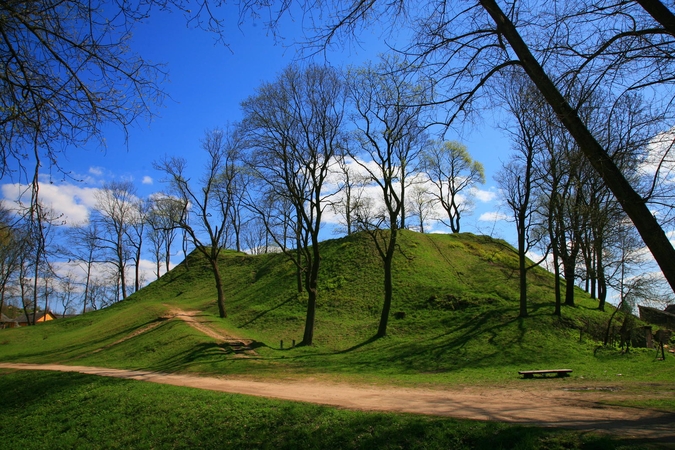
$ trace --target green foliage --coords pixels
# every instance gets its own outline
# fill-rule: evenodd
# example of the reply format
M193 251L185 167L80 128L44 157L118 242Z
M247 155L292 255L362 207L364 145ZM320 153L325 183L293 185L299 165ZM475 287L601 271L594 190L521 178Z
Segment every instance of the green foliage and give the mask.
M498 448L521 449L613 449L622 447L621 442L613 438L564 430L532 428L495 422L468 421L412 415L358 412L300 403L278 401L185 388L71 373L18 371L10 372L0 372L0 390L3 394L3 406L0 410L0 429L4 447L28 449L115 448L177 448L338 449L491 449Z

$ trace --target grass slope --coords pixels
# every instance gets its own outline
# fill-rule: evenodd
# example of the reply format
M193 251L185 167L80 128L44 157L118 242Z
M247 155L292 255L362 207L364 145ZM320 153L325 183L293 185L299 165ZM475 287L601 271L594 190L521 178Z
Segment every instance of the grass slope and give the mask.
M381 262L369 237L359 234L322 243L322 260L314 346L289 348L293 339L300 340L304 326L305 294L297 292L294 268L282 253L254 256L225 251L221 260L229 318L218 319L214 284L207 263L196 254L154 283L112 307L67 320L0 332L0 361L51 362L158 370L279 376L290 373L351 377L373 381L412 383L500 382L517 379L517 370L566 367L574 369L573 379L615 381L617 376L636 381L672 380L674 374L673 359L657 361L652 350L637 349L625 355L613 349L598 349L598 343L589 336L604 329L610 314L597 311L597 302L579 290L574 308L563 307L563 318L553 316L553 275L539 268L529 272L530 318L518 318L517 254L506 242L472 234L430 235L402 231L394 263L394 302L387 338L372 340L379 318L383 291ZM161 320L175 306L184 310L200 310L213 329L258 341L257 356L243 358L179 320ZM120 340L145 327L154 327L132 338Z

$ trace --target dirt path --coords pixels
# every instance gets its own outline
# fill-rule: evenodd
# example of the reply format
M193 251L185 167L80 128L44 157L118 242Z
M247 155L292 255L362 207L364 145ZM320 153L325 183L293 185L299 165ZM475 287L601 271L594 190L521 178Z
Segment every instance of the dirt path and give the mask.
M208 336L216 340L218 343L227 345L235 352L236 356L243 356L256 355L255 351L251 349L251 344L255 341L245 339L218 331L208 326L208 320L200 317L204 312L196 310L192 311L186 311L178 308L172 307L164 318L167 319L176 319L181 320L191 327Z
M0 363L0 368L28 370L50 370L82 373L190 387L210 390L313 403L360 410L416 413L479 420L490 420L544 426L564 427L608 432L638 441L645 440L660 443L669 448L675 448L675 414L646 409L610 407L597 403L608 395L600 390L592 392L565 391L558 388L546 389L545 381L534 388L510 389L467 387L454 390L438 390L415 388L358 386L309 380L259 381L149 372L50 364L37 365Z

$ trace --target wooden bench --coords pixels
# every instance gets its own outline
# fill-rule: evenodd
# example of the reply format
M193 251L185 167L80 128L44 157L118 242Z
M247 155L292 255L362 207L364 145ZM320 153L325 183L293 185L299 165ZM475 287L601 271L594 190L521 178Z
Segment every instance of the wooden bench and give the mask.
M572 372L572 369L550 369L548 370L539 370L519 371L518 373L526 378L532 378L536 375L541 375L545 377L548 374L554 373L559 377L563 377L568 376L568 374Z

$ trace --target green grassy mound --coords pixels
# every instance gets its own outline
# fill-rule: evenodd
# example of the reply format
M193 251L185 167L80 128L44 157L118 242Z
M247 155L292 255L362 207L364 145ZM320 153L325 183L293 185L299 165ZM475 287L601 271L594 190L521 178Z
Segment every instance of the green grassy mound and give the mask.
M529 318L518 318L518 290L517 253L506 242L471 234L431 235L402 231L394 262L394 297L387 338L373 339L381 310L383 283L381 262L369 237L361 234L323 242L314 346L290 348L293 340L301 340L307 295L298 293L294 267L282 253L253 256L235 252L224 252L220 264L227 297L228 318L217 318L214 283L207 262L195 254L159 280L112 307L73 318L20 329L0 331L0 360L10 362L51 362L153 370L281 376L291 373L381 379L403 383L478 382L492 383L517 378L517 370L530 369L572 368L574 378L589 380L673 380L673 358L657 362L654 350L635 349L625 354L613 348L601 349L597 340L605 328L611 313L597 311L597 302L579 290L576 297L577 307L564 307L562 319L553 315L553 275L539 268L529 272ZM199 310L212 328L257 342L254 355L242 356L179 320L165 320L170 309ZM149 331L128 337L147 326Z

